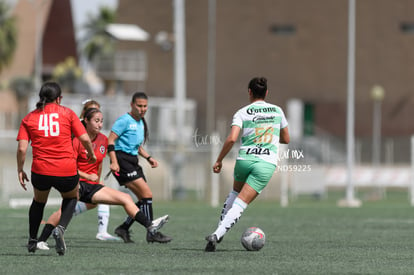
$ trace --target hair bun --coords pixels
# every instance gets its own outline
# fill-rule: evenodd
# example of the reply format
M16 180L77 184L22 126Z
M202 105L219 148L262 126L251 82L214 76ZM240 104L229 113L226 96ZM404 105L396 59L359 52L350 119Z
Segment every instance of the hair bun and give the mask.
M262 89L267 87L267 79L263 77L259 77L261 78L258 78L256 83L257 87L261 88Z
M262 77L258 79L258 84L262 86L266 86L267 84L267 79L263 77Z

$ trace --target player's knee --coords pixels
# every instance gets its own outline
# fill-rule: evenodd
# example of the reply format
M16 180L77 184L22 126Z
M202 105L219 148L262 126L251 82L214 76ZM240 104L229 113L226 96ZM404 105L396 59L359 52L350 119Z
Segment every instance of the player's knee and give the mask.
M123 205L130 204L130 203L135 204L133 200L130 195L122 192L120 192L119 196L119 200L121 201Z

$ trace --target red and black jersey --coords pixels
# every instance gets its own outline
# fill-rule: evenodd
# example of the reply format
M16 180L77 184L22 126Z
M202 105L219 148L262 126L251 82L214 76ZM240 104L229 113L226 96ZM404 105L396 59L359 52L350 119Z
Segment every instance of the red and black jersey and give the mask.
M107 146L108 142L107 137L100 132L92 142L92 144L97 160L95 163L91 164L88 163L87 152L83 145L82 145L77 137L73 141L73 147L75 151L77 162L78 168L79 170L88 174L97 174L98 176L98 171L101 164L106 155ZM98 182L89 181L83 178L82 181L85 181L91 184L98 184Z

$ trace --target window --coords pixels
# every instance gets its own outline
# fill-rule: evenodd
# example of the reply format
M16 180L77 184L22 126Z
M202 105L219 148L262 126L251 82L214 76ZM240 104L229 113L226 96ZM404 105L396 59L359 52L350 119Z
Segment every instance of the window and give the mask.
M270 26L270 30L269 30L272 34L279 35L292 35L296 33L296 28L294 25L290 24L274 24Z

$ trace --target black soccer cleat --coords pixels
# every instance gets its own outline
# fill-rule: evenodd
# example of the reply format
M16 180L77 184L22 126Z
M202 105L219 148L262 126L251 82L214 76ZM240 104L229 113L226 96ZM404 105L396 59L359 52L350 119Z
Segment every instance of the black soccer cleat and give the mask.
M208 252L214 252L216 251L216 247L218 240L216 235L215 234L211 234L213 235L210 235L205 238L208 242L205 248L205 251Z
M148 243L158 242L159 243L167 243L171 241L173 239L170 237L165 235L160 232L152 233L148 231L147 234L146 239Z
M124 242L125 243L134 243L134 241L130 239L130 231L125 229L120 226L118 226L115 230L115 234L119 236Z
M36 239L29 239L27 246L29 254L30 253L35 253L37 245L38 240Z

